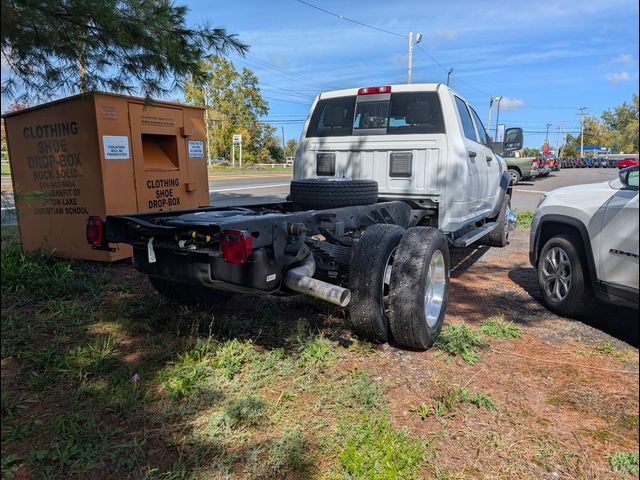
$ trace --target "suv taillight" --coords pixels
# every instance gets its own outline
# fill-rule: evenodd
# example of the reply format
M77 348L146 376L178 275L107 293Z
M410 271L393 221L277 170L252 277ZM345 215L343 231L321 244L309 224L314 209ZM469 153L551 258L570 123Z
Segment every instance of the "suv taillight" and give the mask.
M249 232L237 230L223 230L221 234L221 252L225 261L231 264L243 264L246 260L253 252L252 243L253 238Z
M538 162L535 158L533 161L532 159L531 168L533 169L537 169L538 167Z
M94 246L98 246L102 244L103 240L103 228L104 222L101 216L92 216L87 220L86 231L86 237L88 243Z

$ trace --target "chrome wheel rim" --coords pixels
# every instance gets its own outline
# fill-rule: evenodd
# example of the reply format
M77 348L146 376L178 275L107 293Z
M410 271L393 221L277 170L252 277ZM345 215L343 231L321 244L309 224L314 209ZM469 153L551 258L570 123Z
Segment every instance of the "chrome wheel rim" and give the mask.
M572 274L571 265L567 254L561 247L552 247L546 254L543 260L542 269L544 291L548 298L556 302L561 302L566 299L570 291L571 286Z
M444 256L440 250L436 250L432 256L428 268L425 290L424 303L424 312L427 325L432 328L437 324L443 307L446 284L446 273Z
M391 276L393 264L394 256L397 249L398 248L394 248L390 253L385 263L385 266L381 288L381 304L382 312L387 318L388 316L390 300L390 288Z

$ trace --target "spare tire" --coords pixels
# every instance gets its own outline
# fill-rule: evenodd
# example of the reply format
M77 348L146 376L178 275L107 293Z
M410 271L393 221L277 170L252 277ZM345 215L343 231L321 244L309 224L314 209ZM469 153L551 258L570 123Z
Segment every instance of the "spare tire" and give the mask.
M376 181L370 180L357 180L339 179L333 180L302 179L291 181L290 192L292 201L304 208L313 209L323 209L362 205L368 205L376 203L378 196L378 185Z

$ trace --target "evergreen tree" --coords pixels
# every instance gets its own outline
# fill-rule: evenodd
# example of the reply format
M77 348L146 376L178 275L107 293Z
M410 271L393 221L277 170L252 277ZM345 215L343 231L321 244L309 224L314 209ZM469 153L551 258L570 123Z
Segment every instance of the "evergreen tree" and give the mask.
M203 78L199 61L210 54L224 54L231 50L242 53L248 48L224 29L212 27L206 24L196 27L186 26L187 7L173 4L170 0L58 0L54 1L34 0L3 1L1 11L2 56L10 72L10 77L2 83L2 95L8 97L29 97L39 100L62 94L94 89L130 93L139 92L146 96L156 96L169 92L188 78Z

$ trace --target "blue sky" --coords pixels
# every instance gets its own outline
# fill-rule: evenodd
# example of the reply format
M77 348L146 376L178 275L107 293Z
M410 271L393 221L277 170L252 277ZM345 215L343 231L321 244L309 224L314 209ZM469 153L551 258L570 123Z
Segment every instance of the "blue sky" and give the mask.
M252 47L246 57L230 55L237 68L248 67L258 76L263 94L269 102L270 112L264 119L277 127L279 138L283 127L286 138L298 138L311 102L318 92L331 89L403 83L407 80L407 34L421 32L424 39L413 55L413 82L445 82L448 68L454 68L451 85L471 102L486 123L489 95L502 96L500 123L525 128L525 145L539 148L544 140L546 123L550 123L550 144L557 144L558 132L579 132L578 107L587 107L587 114L599 116L602 111L631 100L632 93L638 93L638 0L492 1L368 1L304 0L323 9L395 34L386 33L329 15L295 0L223 2L177 0L190 6L189 22L195 24L205 22L226 28ZM496 128L494 110L491 128Z
M488 95L503 96L499 122L511 126L522 126L526 132L545 132L546 123L550 123L550 144L555 145L559 126L562 132L579 132L578 108L587 106L587 114L599 116L602 111L627 101L638 91L638 2L634 0L526 1L383 1L373 0L353 2L307 0L312 4L350 19L403 35L411 31L423 33L422 48L446 69L454 68L451 86L472 102L485 122L488 115ZM237 67L247 66L259 76L264 96L269 100L270 110L267 120L277 127L284 127L286 138L298 137L310 104L318 91L337 88L404 83L407 79L407 40L337 18L293 0L253 1L241 2L189 1L192 22L207 20L236 34L251 47L247 58L231 57ZM417 47L413 57L413 82L446 82L446 72ZM525 144L537 147L544 141L545 133L525 133Z

